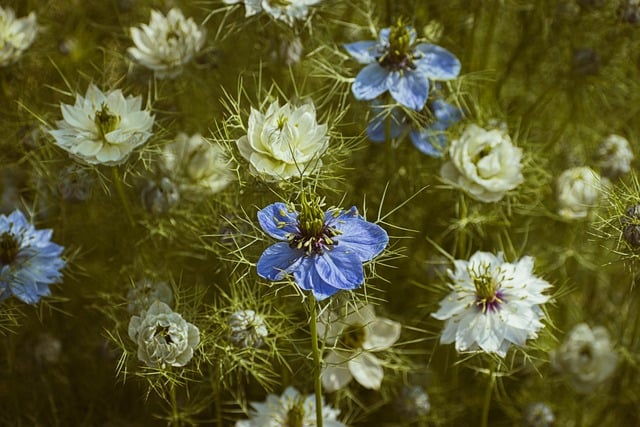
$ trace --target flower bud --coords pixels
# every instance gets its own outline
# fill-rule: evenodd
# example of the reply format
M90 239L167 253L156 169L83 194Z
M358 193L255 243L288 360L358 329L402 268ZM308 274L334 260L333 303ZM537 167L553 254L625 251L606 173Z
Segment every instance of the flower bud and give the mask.
M144 208L154 215L165 215L173 206L177 204L180 198L179 192L177 187L168 177L164 177L157 181L150 181L142 192L141 197Z
M640 204L627 208L625 215L621 219L622 227L622 233L625 240L628 244L635 248L640 247Z
M62 170L59 176L58 189L62 197L66 201L84 201L88 200L91 194L94 181L91 175L84 169L73 163Z

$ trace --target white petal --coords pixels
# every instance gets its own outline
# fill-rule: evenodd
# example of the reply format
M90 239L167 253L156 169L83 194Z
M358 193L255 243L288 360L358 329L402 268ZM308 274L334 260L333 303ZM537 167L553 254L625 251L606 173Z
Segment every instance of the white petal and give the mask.
M358 383L360 383L365 388L377 390L380 388L384 374L379 360L371 353L364 351L357 355L348 362L349 370Z
M377 318L365 326L366 336L365 341L363 344L363 350L376 351L388 349L399 339L401 331L401 324L386 318Z
M353 378L351 374L347 363L348 359L345 355L337 351L332 351L325 359L325 363L327 364L323 370L321 376L323 388L328 392L332 392L342 388L348 384Z

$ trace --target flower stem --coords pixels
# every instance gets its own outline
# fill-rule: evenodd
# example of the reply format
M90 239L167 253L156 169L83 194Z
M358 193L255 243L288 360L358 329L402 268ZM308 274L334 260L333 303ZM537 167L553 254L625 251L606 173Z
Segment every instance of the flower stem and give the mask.
M176 393L176 389L175 384L170 384L170 390L171 408L172 412L171 423L172 426L179 427L180 424L178 408L177 403Z
M134 226L135 224L131 210L127 199L124 190L121 178L117 167L112 167L113 175L113 181L117 192L121 200L124 207L125 213L128 219L131 226Z
M321 356L318 345L317 322L317 302L312 294L310 297L310 328L312 349L314 366L315 404L316 402L316 427L323 427L322 406L322 394L321 371Z
M489 376L489 380L485 394L482 412L482 416L481 427L487 427L488 425L489 412L491 400L491 398L495 384L495 362L492 361L491 364Z

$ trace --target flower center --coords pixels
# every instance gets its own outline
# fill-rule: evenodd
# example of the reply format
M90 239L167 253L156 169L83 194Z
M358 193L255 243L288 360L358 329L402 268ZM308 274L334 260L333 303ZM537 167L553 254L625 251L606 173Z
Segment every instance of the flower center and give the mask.
M280 114L277 120L277 127L279 131L282 131L289 119L286 115L282 114Z
M590 344L585 344L580 348L579 353L580 360L584 363L587 363L591 361L593 357L592 350L592 348Z
M302 402L296 401L294 405L287 413L285 422L284 427L304 427L304 414L305 416L304 410L302 406Z
M19 250L19 242L13 234L4 231L0 237L0 264L2 266L11 264L16 258L18 254Z
M269 5L270 5L274 7L286 7L291 5L292 1L290 0L268 0Z
M96 112L94 119L94 123L95 123L100 137L103 141L107 142L106 135L116 129L120 121L120 117L111 113L107 105L104 102L101 106L101 110Z
M385 47L384 54L377 59L382 67L395 71L410 69L415 69L416 67L413 61L415 58L410 29L407 25L404 25L401 19L398 19L397 24L391 27L389 35L389 45Z
M476 291L476 306L481 307L482 312L485 313L488 311L494 311L498 310L501 303L503 302L501 293L498 285L492 276L486 272L479 275L472 274L474 284Z
M157 336L164 338L166 344L171 344L174 342L173 341L169 332L170 328L167 326L157 325L155 331L154 335Z
M360 349L363 345L366 338L366 333L363 325L359 324L354 324L348 326L343 332L340 338L340 343L346 348L355 350L356 349Z
M289 243L290 247L305 251L307 255L314 254L320 254L337 243L333 238L341 233L339 231L325 223L325 213L322 208L323 204L322 199L316 198L308 201L303 193L301 207L298 217L298 225L299 233L292 234L289 238Z

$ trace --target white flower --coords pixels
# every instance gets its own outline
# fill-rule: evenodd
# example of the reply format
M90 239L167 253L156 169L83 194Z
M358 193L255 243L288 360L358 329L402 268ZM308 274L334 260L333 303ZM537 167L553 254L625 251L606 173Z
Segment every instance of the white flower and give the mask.
M252 310L240 310L231 314L229 321L229 339L234 345L240 348L257 348L263 345L264 338L268 336L268 331L263 318Z
M231 4L244 3L245 7L245 17L249 17L257 14L262 11L262 0L222 0L226 4Z
M356 309L345 309L346 313L325 312L319 320L318 327L318 334L321 339L325 338L327 348L333 347L324 361L326 365L322 372L322 381L324 389L329 392L337 390L347 385L353 378L365 388L378 390L381 385L384 375L381 361L372 353L388 349L400 338L401 325L397 322L384 318L376 317L373 306L367 305Z
M132 283L132 285L127 294L128 305L127 306L129 313L136 314L146 310L153 302L158 301L162 302L170 306L173 302L173 292L171 288L166 282L162 281L156 282L144 277L143 279Z
M146 110L141 110L141 97L124 96L121 90L112 91L105 94L92 84L87 90L85 97L76 94L75 105L61 104L61 109L64 120L57 122L58 129L48 131L56 140L57 145L70 153L73 157L90 164L118 165L124 162L135 148L145 143L152 136L151 129L155 118Z
M294 25L295 21L306 19L308 14L308 7L318 3L322 0L262 0L262 6L263 10L275 19L280 20L286 23L290 26Z
M537 337L537 331L543 327L541 320L544 315L539 305L547 302L550 297L541 293L552 286L546 281L533 275L533 257L526 256L514 263L505 263L501 252L496 256L490 253L478 251L468 260L454 260L455 271L448 270L452 283L448 286L453 290L440 304L440 309L431 315L437 319L447 321L440 340L442 344L454 343L458 352L481 351L505 357L511 343L522 347L527 339Z
M236 421L235 427L314 427L317 425L316 420L316 414L315 395L312 394L305 397L298 392L294 387L287 387L281 396L269 394L264 403L256 402L252 402L253 411L251 412L249 420ZM348 427L344 424L336 419L340 412L327 405L323 405L322 409L323 421L323 425L327 427Z
M559 215L565 218L570 219L582 218L586 217L590 209L594 207L598 203L602 196L602 184L600 175L588 167L574 167L563 172L558 178L556 184L557 193L558 211Z
M183 66L191 61L204 45L206 38L206 31L195 23L192 18L186 19L179 9L173 7L165 17L160 11L151 10L151 17L149 25L143 24L139 28L131 27L130 32L135 46L128 48L128 53L139 63L145 67L153 70L158 78L173 78L180 74Z
M194 349L200 342L199 330L196 326L185 321L178 313L174 313L169 306L162 302L156 300L150 307L139 316L133 316L130 320L128 331L130 338L138 344L138 359L151 367L164 367L168 365L179 367L186 365L193 358Z
M162 154L164 168L171 174L173 179L179 183L182 190L192 190L203 189L211 193L216 193L224 189L233 179L234 175L229 166L229 161L223 148L219 145L210 143L198 133L190 137L186 134L180 133L174 142L164 146Z
M287 103L281 107L277 101L272 103L264 114L252 108L248 124L248 134L240 138L237 143L241 155L249 161L253 173L263 174L268 178L285 179L295 176L308 174L322 165L320 157L328 145L327 124L317 124L315 107L311 104L306 104L296 109Z
M578 393L589 393L611 376L617 367L618 356L612 347L607 330L601 326L597 326L592 329L584 322L575 326L558 349L551 354L551 360L554 367L565 374L570 383Z
M621 136L612 134L605 139L599 147L597 152L598 160L598 165L601 169L604 175L611 177L616 177L628 173L631 168L631 162L635 158L628 140Z
M458 139L452 141L449 149L450 161L444 164L441 169L441 176L447 181L465 191L475 199L485 203L500 201L508 191L514 189L524 181L521 162L522 150L513 145L511 139L504 129L486 130L474 124L469 124Z
M7 66L17 61L23 53L34 41L38 30L37 26L35 13L31 12L27 17L16 19L15 12L10 7L4 8L0 6L0 66Z

